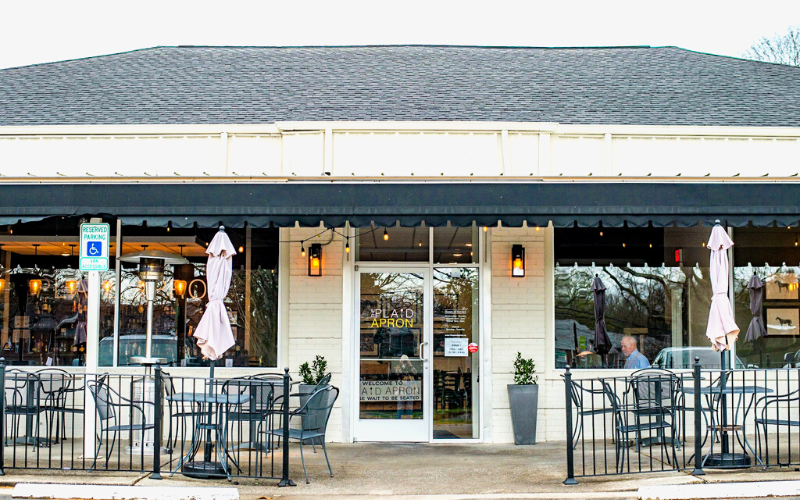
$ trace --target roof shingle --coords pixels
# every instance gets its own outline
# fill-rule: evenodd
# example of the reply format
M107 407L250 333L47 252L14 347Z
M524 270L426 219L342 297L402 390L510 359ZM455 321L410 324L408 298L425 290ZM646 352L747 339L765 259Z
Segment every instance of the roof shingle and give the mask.
M109 124L260 124L281 121L443 121L557 122L567 124L682 125L721 126L800 126L800 68L708 55L672 47L568 48L500 48L441 46L368 46L360 47L161 47L92 58L0 70L0 126Z

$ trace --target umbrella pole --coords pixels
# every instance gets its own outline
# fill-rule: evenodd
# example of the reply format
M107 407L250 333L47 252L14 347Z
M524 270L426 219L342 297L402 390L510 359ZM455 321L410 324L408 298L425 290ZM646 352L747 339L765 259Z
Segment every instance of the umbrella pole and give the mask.
M210 402L214 392L214 382L215 360L210 360L210 372L208 388L209 403L207 404L208 408L208 422L213 422L213 406ZM206 431L206 440L204 450L204 461L209 464L212 460L212 431L209 425Z
M721 390L720 395L720 403L722 407L721 416L720 415L722 430L721 443L722 453L725 454L729 453L729 448L727 428L727 398L725 393L727 382L727 358L726 353L728 349L720 351L721 361L721 373L720 386Z

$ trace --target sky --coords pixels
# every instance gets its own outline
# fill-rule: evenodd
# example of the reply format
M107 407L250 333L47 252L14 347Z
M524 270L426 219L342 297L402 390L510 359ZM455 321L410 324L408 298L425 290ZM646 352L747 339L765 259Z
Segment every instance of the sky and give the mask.
M530 1L496 1L379 0L225 1L141 0L131 1L48 0L30 1L0 0L0 12L4 18L0 32L0 68L5 68L115 53L156 46L199 45L258 46L316 45L425 44L553 47L642 45L675 46L697 51L739 57L759 38L785 32L789 26L800 24L800 1L731 2L706 0L657 2L610 0Z

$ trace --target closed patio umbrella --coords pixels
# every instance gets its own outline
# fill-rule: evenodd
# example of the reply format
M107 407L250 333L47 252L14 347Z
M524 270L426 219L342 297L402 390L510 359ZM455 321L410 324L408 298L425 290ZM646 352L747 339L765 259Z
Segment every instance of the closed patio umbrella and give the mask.
M714 349L720 351L722 371L720 375L720 418L723 431L721 438L721 453L716 453L709 455L704 463L708 466L714 467L723 466L743 466L749 464L750 458L744 454L730 452L727 427L727 407L725 390L727 385L726 356L725 350L730 350L736 341L740 331L733 318L733 313L728 294L728 285L729 263L727 255L727 250L734 245L727 233L718 222L713 229L707 246L711 252L710 259L710 276L712 287L712 297L706 334Z
M606 326L604 317L605 307L605 292L606 288L597 274L594 279L591 287L594 297L595 329L594 341L595 351L602 357L605 365L605 355L608 353L612 346L606 330Z
M230 285L232 273L232 258L236 252L222 225L205 252L209 255L206 270L206 276L209 301L194 335L197 339L197 344L204 356L213 361L220 358L235 342L226 308L223 301L227 295Z
M232 258L236 253L233 246L224 230L224 226L220 226L219 230L205 252L209 255L206 270L207 287L209 300L204 313L196 329L197 344L204 356L210 360L210 380L208 386L208 395L210 401L214 392L214 373L215 363L235 342L226 308L223 301L229 291L232 274ZM204 458L202 462L187 462L182 465L185 474L203 474L199 477L220 477L227 474L227 467L221 462L212 462L211 426L207 427L205 441ZM208 422L213 422L213 405L208 403Z
M727 254L727 250L733 246L733 242L724 229L718 223L713 229L707 246L711 252L710 261L710 275L712 287L712 297L706 334L715 350L722 351L729 349L738 338L739 329L734 320L731 306L728 295L728 280L729 266Z
M764 284L754 271L754 273L748 285L750 300L750 307L752 318L746 334L745 340L749 342L754 342L760 337L766 337L767 333L762 318L762 311L764 288Z

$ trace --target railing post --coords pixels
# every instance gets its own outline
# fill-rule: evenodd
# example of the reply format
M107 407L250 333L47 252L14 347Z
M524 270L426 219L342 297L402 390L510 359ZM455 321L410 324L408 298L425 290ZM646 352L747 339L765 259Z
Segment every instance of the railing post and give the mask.
M159 480L163 478L160 473L161 467L161 457L162 425L163 399L162 395L163 389L162 371L160 365L156 364L154 368L154 417L153 464L153 471L151 475L151 479ZM143 429L143 437L145 431Z
M297 486L289 477L289 413L290 385L289 368L286 366L283 378L283 398L282 419L283 423L282 446L283 453L282 462L282 478L278 485L279 487L292 486Z
M6 367L4 358L0 358L0 476L4 476L4 462L5 454L4 456L5 441L6 437L5 436L5 371Z
M572 388L571 374L569 365L567 365L564 376L565 388L566 429L567 433L567 477L562 483L566 485L577 485L578 483L574 476L573 423L572 418L572 400L571 396Z
M695 356L694 371L694 427L695 449L694 458L695 456L695 467L691 475L706 475L702 469L703 458L702 457L702 405L701 382L701 367L699 357Z

